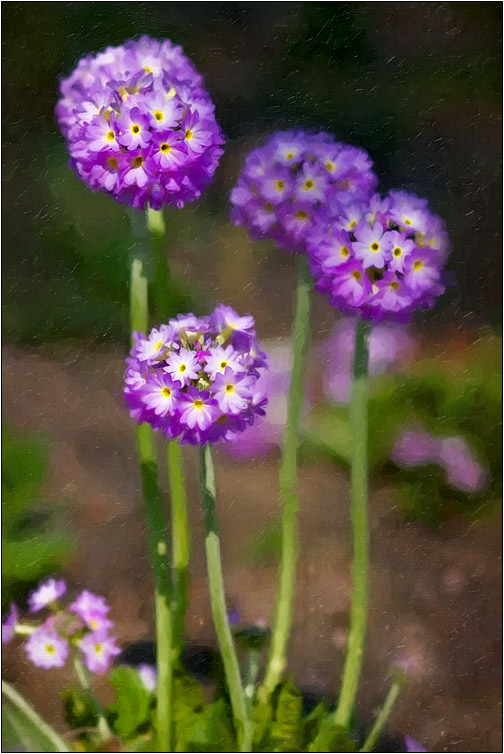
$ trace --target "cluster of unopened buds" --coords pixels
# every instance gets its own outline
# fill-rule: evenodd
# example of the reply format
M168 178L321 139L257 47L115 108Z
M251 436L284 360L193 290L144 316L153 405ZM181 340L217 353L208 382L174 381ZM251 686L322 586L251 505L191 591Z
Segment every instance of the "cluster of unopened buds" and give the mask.
M223 135L215 120L213 103L203 85L203 79L179 47L166 40L161 42L144 36L137 41L129 41L118 47L110 47L95 56L89 55L82 59L72 74L61 82L61 96L56 109L59 125L67 141L72 166L80 177L91 189L106 191L118 201L143 210L148 204L156 210L169 203L179 206L200 196L202 189L210 182L222 154Z
M257 344L253 318L249 316L240 317L230 306L218 305L209 317L196 317L192 314L182 315L155 329L147 336L135 332L134 344L127 362L124 395L132 416L138 423L147 422L171 439L179 438L180 442L201 445L219 440L230 440L253 423L256 415L263 415L268 398L258 384L260 373L266 366L266 357Z
M2 643L7 644L16 635L27 637L24 645L24 649L30 661L38 667L47 669L63 667L71 654L81 660L90 672L98 674L105 673L121 650L116 643L116 639L110 632L114 624L108 617L110 609L104 598L84 589L69 606L65 606L60 602L68 590L64 580L51 578L40 584L28 597L29 614L37 614L49 609L50 614L40 624L26 623L20 620L20 610L15 604L11 605L8 615L2 623Z

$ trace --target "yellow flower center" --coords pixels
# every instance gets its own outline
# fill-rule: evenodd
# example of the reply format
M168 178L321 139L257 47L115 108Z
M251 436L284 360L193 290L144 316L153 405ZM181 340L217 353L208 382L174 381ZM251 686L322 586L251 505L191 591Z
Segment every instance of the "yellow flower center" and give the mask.
M412 224L412 223L411 219L407 218L404 218L404 224L407 225L411 226Z
M90 618L89 623L90 628L95 629L98 627L98 622L95 620Z
M329 172L333 172L335 167L334 163L333 163L330 161L329 161L325 163L325 167Z
M171 150L171 146L167 143L162 143L160 146L160 151L164 152L165 153L169 153Z
M163 387L161 393L162 391L162 395L167 398L171 397L172 392L171 392L170 388L167 387Z
M376 253L379 249L380 247L378 243L377 242L373 242L370 246L371 251L375 252Z
M163 121L164 119L164 114L163 112L159 110L155 110L153 114L155 119L159 122Z
M204 407L204 403L202 400L196 399L193 403L194 408L200 410Z
M270 213L274 211L274 206L271 202L267 202L264 206L264 208L267 212L271 212Z
M356 270L352 273L352 277L357 281L360 281L362 278L362 274L360 271Z
M349 229L353 229L357 224L357 221L354 220L349 223Z
M285 181L281 180L276 180L274 184L276 190L280 191L284 188L285 184Z
M416 260L413 266L413 268L415 271L419 271L423 266L423 262L420 260Z
M193 131L189 129L187 129L185 133L185 139L187 140L191 140L193 137Z
M138 156L134 158L133 163L134 167L137 168L141 167L143 164L143 157L139 156Z
M107 162L108 162L109 167L115 170L119 169L118 168L118 164L117 161L114 157L110 157Z
M101 643L96 643L94 646L95 652L97 655L102 653L103 651L103 647Z
M144 66L144 69L145 73L149 73L153 71L152 70L149 66Z
M233 384L230 383L226 385L225 390L228 393L233 393L235 388Z
M140 126L137 124L133 124L131 127L131 132L134 134L138 134L140 131Z
M220 363L220 367L223 369L225 369L228 364L228 362L226 361L221 361Z
M391 289L396 290L397 290L401 287L400 286L399 282L395 281L392 281L390 285Z
M292 152L288 152L285 156L286 159L288 160L292 160L294 157L294 153Z
M345 246L344 245L341 249L341 256L345 258L350 254L349 249Z
M47 643L49 644L45 644L44 648L47 654L52 655L54 655L56 651L56 650L53 644L51 644Z
M307 179L309 180L306 180L303 186L304 189L308 191L309 190L311 190L314 186L315 185L313 180L311 179Z
M298 210L294 215L297 219L302 220L304 221L308 219L308 214L307 212L302 210Z
M400 247L396 247L393 251L393 255L396 257L400 257L402 254L402 250Z
M113 130L109 130L106 135L106 139L109 141L114 141L115 139L115 134Z
M180 364L178 371L181 373L185 372L187 368L185 364Z

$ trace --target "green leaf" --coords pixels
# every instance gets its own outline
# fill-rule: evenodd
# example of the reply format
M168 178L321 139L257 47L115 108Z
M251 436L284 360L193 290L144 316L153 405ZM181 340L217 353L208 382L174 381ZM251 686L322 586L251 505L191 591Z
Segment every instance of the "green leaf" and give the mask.
M135 733L139 727L149 721L150 715L150 694L144 685L137 671L130 667L115 667L110 674L110 680L115 690L116 696L116 703L110 707L115 714L113 724L114 730L123 738L127 738Z
M276 705L270 731L271 752L297 752L301 751L303 740L302 705L302 698L300 693L294 685L289 681L281 685L280 690L276 692Z
M65 719L68 724L73 728L95 727L98 721L99 713L98 705L89 694L81 690L70 688L60 694L63 704Z
M337 458L346 465L351 459L352 445L347 411L346 407L332 408L326 407L313 409L305 419L305 427L303 434L307 442L316 448Z
M321 720L316 737L308 747L307 752L345 752L352 753L357 751L357 746L355 741L348 737L347 731L340 726L334 726L332 723L332 714L328 714Z
M39 752L69 752L73 750L46 721L41 718L29 702L12 686L6 682L2 680L2 694L9 700L9 705L2 705L4 717L7 721L7 738L16 740L26 751Z

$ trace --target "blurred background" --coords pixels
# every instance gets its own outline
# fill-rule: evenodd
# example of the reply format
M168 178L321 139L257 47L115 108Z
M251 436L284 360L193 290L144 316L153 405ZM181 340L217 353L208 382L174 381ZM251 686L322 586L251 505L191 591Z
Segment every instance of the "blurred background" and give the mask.
M11 2L3 4L3 473L3 607L13 598L21 602L39 577L62 571L72 583L106 594L111 601L123 645L151 637L150 594L130 420L120 398L123 361L128 342L128 297L129 221L123 209L105 195L93 194L67 169L68 156L53 117L60 76L69 74L81 56L144 34L179 42L204 76L228 143L213 184L196 204L166 214L165 254L171 270L170 313L191 310L200 313L221 300L256 317L258 331L274 356L279 388L266 424L233 455L220 451L218 469L228 596L240 606L243 624L270 620L274 600L278 548L276 475L294 274L291 258L266 243L253 243L229 222L228 196L245 152L273 130L295 126L320 127L370 151L383 190L401 187L429 198L432 209L446 220L453 246L449 267L454 283L431 312L421 314L406 332L387 330L377 334L371 417L373 563L369 647L360 702L363 717L370 716L383 697L389 663L399 655L408 657L413 677L390 724L435 751L498 751L501 747L500 619L501 615L501 392L502 380L501 3L189 2ZM305 419L301 483L303 544L291 661L298 684L313 693L336 694L349 606L349 555L347 543L346 418L349 326L318 293L313 299L313 344ZM204 645L214 642L206 594L195 458L187 457L194 535L188 639ZM5 671L51 719L59 721L58 689L66 674L28 669L19 651L5 656Z

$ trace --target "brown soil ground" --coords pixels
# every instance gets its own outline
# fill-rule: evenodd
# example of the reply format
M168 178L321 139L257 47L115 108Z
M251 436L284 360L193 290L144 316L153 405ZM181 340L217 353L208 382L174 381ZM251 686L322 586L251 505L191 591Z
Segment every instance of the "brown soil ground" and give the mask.
M418 523L403 523L388 489L374 489L371 504L372 536L371 602L368 648L358 706L366 717L379 705L387 688L386 673L393 659L408 656L414 675L390 720L390 729L411 735L432 752L501 752L501 523L488 519L474 526L457 518L434 531ZM65 572L73 588L86 587L108 597L122 645L152 637L150 573L145 554L145 537L130 421L121 400L122 353L72 346L26 351L4 347L3 420L22 430L42 430L51 438L51 465L45 498L66 503L65 524L78 538L78 550ZM314 463L300 470L302 556L299 567L295 618L290 647L290 663L300 687L318 693L336 693L342 660L350 592L346 474L330 463ZM276 588L275 562L252 563L246 548L277 521L277 458L246 463L233 461L219 452L217 474L227 599L240 603L244 624L271 620ZM197 487L197 460L189 449L187 462L192 522L191 598L186 627L187 637L199 644L214 644L205 579L202 524ZM61 725L58 691L68 679L68 671L41 671L25 664L20 649L4 653L4 676L18 685L44 715Z

